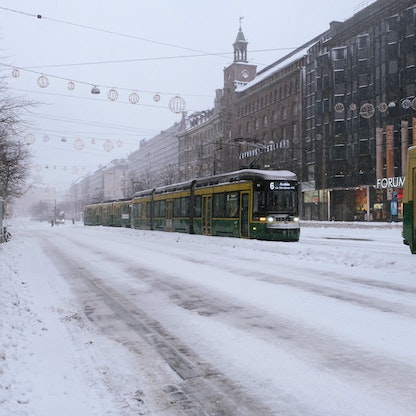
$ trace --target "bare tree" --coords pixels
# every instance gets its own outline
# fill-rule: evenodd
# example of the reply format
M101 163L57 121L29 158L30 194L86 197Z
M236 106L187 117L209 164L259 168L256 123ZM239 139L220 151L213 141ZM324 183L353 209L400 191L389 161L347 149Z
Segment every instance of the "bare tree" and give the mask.
M23 133L26 126L22 117L22 113L33 104L19 98L13 97L8 94L7 87L4 78L0 78L0 196L5 199L11 197L19 197L26 191L25 182L28 175L30 153L25 143L19 138L19 134Z

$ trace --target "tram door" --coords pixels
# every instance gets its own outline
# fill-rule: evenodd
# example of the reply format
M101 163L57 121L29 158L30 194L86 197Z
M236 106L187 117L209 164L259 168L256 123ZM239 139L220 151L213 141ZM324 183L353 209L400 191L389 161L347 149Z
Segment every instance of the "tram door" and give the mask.
M212 231L211 227L212 219L212 195L203 195L202 198L202 214L201 212L202 220L202 231L203 235L211 235Z
M173 230L172 217L173 201L171 200L167 200L166 203L166 231L171 231Z
M247 192L241 192L240 197L240 236L244 238L248 238L249 236L249 193Z

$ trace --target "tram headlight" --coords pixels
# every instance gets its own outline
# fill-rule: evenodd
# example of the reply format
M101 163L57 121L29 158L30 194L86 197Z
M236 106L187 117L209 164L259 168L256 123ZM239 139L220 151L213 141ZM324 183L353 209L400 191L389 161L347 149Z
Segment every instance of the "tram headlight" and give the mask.
M274 221L274 217L272 216L268 216L267 218L267 222L269 222L269 223Z
M295 222L299 222L300 218L299 220L299 217L294 217L293 220Z

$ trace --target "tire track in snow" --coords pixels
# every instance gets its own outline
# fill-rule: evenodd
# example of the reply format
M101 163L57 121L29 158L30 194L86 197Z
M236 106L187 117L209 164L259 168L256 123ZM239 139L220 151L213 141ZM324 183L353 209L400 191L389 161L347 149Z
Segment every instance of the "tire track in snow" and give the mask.
M104 283L100 278L91 273L86 265L82 265L60 246L54 244L48 240L44 240L47 251L56 264L72 280L81 281L88 288L88 292L84 294L84 298L93 298L96 305L101 302L145 341L153 350L157 352L176 374L180 377L181 381L175 385L170 384L163 386L163 392L167 397L167 402L176 406L178 411L191 415L207 416L211 415L220 416L250 416L255 415L270 416L274 414L271 410L239 387L218 370L206 362L181 341L168 331L161 323L154 319L118 292ZM94 322L99 322L94 317L94 311L97 307L85 306L85 315Z

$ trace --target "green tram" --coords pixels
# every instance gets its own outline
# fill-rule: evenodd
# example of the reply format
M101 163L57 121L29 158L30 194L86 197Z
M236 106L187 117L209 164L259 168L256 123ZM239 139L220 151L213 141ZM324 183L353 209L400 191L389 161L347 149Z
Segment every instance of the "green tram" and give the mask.
M136 193L130 201L123 201L125 209L129 212L130 220L120 224L119 216L121 211L115 213L120 201L106 202L86 206L84 212L84 224L89 225L119 225L142 229L179 232L206 235L248 238L265 240L298 241L300 233L298 207L298 185L296 175L288 171L268 171L247 169L157 188Z
M97 225L121 227L130 227L131 225L130 209L131 205L131 199L126 200L108 201L88 205L84 207L84 224L97 226Z
M402 233L405 244L409 245L412 254L416 254L416 145L408 149L403 197L403 229Z

